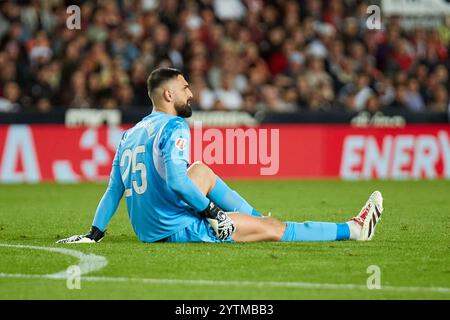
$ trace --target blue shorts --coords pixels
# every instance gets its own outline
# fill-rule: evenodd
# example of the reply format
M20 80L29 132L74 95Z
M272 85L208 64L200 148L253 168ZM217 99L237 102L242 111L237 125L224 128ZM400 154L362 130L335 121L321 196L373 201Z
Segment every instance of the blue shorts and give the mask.
M223 240L219 240L216 236L214 229L210 225L206 219L199 219L195 221L195 222L183 229L165 239L164 243L165 242L235 242L230 236Z

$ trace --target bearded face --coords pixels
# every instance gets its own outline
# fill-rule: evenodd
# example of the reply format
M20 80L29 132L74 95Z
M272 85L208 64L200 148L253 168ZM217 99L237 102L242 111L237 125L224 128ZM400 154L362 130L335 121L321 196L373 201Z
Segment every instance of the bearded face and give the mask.
M190 106L191 100L192 99L188 98L184 101L181 101L179 100L174 103L174 107L177 113L177 116L184 118L189 118L192 114L192 109Z

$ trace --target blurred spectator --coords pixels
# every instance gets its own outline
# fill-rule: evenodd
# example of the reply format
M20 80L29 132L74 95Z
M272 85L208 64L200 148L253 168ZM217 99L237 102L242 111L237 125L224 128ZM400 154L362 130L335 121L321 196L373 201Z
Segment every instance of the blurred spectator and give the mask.
M238 110L242 108L242 97L239 91L234 88L232 74L227 74L222 77L222 84L216 91L217 100L219 101L221 106L226 110Z
M309 83L306 78L305 76L298 76L297 78L296 87L298 94L297 104L300 109L308 109L308 99L311 92L311 89Z
M400 108L403 109L407 108L407 95L408 93L406 85L402 84L399 84L396 88L396 93L394 101L389 105L390 108L395 110Z
M369 85L370 83L370 79L368 75L364 73L362 73L357 76L356 84L355 105L356 110L360 111L364 109L366 105L368 99L374 94L372 89L371 89Z
M395 88L393 87L391 79L390 79L386 77L382 77L382 79L376 83L375 84L375 89L379 97L381 105L383 106L387 106L391 104L394 101L396 92L395 93Z
M381 110L381 104L379 98L375 95L373 95L369 97L366 103L366 107L367 111L372 112L370 113L375 113Z
M218 18L222 20L233 19L239 19L239 20L243 19L246 12L246 8L245 7L240 0L229 0L225 1L221 0L213 0L214 13Z
M88 108L93 106L88 94L85 75L80 71L76 71L71 78L70 89L66 91L68 92L67 99L67 105L71 108Z
M43 66L37 71L37 76L30 90L30 95L34 102L36 102L40 99L45 98L51 102L54 96L52 88L50 84L51 80L52 72L49 65Z
M130 85L126 83L124 83L119 86L115 91L115 96L117 101L117 105L124 109L128 109L133 106L133 91Z
M278 112L292 112L296 111L295 106L284 101L281 96L280 90L276 86L272 85L264 85L261 90L262 99L257 108L265 111Z
M50 100L47 98L41 98L36 101L36 106L37 110L43 113L48 112L52 109L52 106Z
M192 102L193 106L197 109L206 110L210 110L213 108L214 104L217 99L215 92L208 87L204 77L197 75L192 79L191 84L191 90L193 93L194 97Z
M415 78L411 78L410 80L409 78L405 101L406 107L410 110L414 112L420 112L425 111L425 104L421 95L419 91L420 87L419 81Z
M244 111L252 115L255 115L258 110L257 105L258 102L255 94L250 93L252 92L248 92L244 94L243 99L243 111Z
M282 99L284 102L286 106L284 107L289 111L296 111L297 109L298 94L296 88L293 86L289 86L282 89Z
M328 82L332 83L332 80L330 76L325 70L324 61L320 58L315 56L311 56L309 59L308 67L305 73L306 80L308 81L309 86L314 87L318 85L319 83Z
M20 111L21 107L20 102L19 104L20 94L21 94L20 89L17 83L13 82L7 82L4 86L2 92L3 90L3 97L0 96L0 111L3 112L16 112Z
M438 112L445 112L447 108L447 106L449 102L448 92L444 86L443 85L439 85L435 91L434 96L430 105L430 109L433 111Z

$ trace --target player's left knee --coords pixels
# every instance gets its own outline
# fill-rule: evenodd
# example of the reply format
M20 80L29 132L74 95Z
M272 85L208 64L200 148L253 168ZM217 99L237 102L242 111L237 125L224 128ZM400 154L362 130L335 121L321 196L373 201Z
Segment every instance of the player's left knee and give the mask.
M191 163L190 167L192 168L195 167L199 167L204 166L203 162L198 160L196 161L192 163Z
M196 185L204 192L209 193L215 185L216 181L216 177L213 171L207 166L200 161L195 161L197 162L192 163L188 169L187 174L190 179L193 180Z
M196 162L192 163L189 169L193 170L197 170L201 172L203 174L211 175L215 175L212 169L201 161L194 161Z
M281 222L277 219L273 217L269 217L271 216L267 217L264 217L265 221L269 224L275 227L278 227L282 225L283 223Z
M276 241L281 241L282 238L284 233L285 228L285 224L281 222L275 218L271 217L268 217L264 218L268 224L269 235L269 240Z

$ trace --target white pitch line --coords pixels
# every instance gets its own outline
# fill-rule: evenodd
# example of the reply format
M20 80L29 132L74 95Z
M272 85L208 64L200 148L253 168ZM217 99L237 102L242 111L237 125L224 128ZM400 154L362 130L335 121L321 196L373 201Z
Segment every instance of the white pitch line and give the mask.
M168 279L146 278L127 278L105 277L98 277L89 276L85 277L82 277L82 280L93 281L124 282L137 282L157 284L194 285L219 286L239 286L268 287L299 288L312 289L314 288L319 289L353 290L369 290L366 285L348 284L313 283L305 282L287 282L265 281L243 281L231 280L229 281L193 279ZM407 287L383 286L380 290L391 291L427 292L450 293L450 288L440 287Z
M178 285L217 286L257 287L299 288L308 289L358 290L369 290L367 286L355 284L342 284L320 283L298 282L256 281L241 281L235 280L225 281L221 280L189 279L169 279L147 278L109 277L83 276L81 281L102 282L129 282L149 284ZM22 245L18 245L0 244L0 247L5 247L24 248L56 252L72 256L78 258L81 274L86 274L103 268L108 262L105 257L89 254L85 254L79 251L70 249L50 247L42 247ZM394 286L381 286L380 290L370 290L371 291L416 292L450 293L450 288L444 287L416 287ZM0 273L0 278L44 279L67 279L66 271L62 271L57 273L40 275L38 274L18 274Z
M51 247L35 246L26 245L22 245L0 244L0 247L19 248L23 248L37 250L47 251L51 252L55 252L74 257L78 259L78 265L80 269L80 273L81 275L100 270L109 263L105 257L92 254L86 254L80 251L75 250L71 249ZM66 270L52 274L42 275L40 277L60 279L67 279L67 274ZM4 275L1 272L0 275Z
M342 284L320 283L296 282L253 281L227 281L196 279L169 279L147 278L108 277L83 276L80 281L97 282L129 282L149 284L176 285L214 286L258 287L296 288L311 289L322 289L345 290L357 290L368 291L367 286L354 284ZM378 290L369 290L372 291L412 292L421 293L429 292L436 293L450 293L450 288L442 287L411 287L383 286ZM49 279L58 279L47 275L17 274L12 274L0 273L0 278L13 278L36 279L42 278Z

